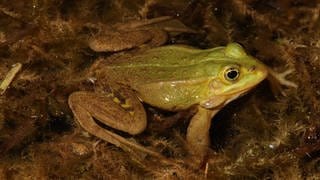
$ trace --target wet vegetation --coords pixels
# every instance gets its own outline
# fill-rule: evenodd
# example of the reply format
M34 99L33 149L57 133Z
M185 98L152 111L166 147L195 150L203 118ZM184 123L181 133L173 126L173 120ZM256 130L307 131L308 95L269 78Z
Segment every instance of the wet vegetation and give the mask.
M6 90L0 96L0 179L77 178L94 179L128 177L135 179L144 177L162 179L198 178L271 179L316 179L320 177L320 14L320 2L315 0L275 0L269 1L247 0L204 1L181 0L173 1L163 0L137 1L123 0L112 1L96 0L54 0L12 1L0 0L0 77L3 81L14 64L21 63L22 67ZM126 136L160 152L169 158L179 160L175 165L163 163L157 159L137 152L127 152L88 134L82 130L74 119L67 103L68 95L79 89L93 89L92 81L80 81L79 74L86 69L100 56L107 57L115 53L96 53L88 47L88 39L98 32L102 27L134 20L147 19L170 15L197 33L187 33L171 34L166 44L186 44L201 48L206 48L225 45L229 42L237 42L243 45L248 52L276 71L281 72L287 69L295 69L288 78L298 84L298 88L283 88L281 92L266 80L245 96L233 102L223 109L214 119L211 131L212 145L205 163L199 168L192 167L187 159L184 137L188 121L193 113L188 111L177 114L162 111L146 105L150 124L146 132L134 137ZM169 123L157 123L165 119Z

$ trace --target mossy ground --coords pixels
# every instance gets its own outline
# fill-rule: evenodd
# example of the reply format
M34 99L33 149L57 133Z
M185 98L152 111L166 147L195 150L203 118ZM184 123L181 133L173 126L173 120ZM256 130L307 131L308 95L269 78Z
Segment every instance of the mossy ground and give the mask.
M23 63L22 69L5 93L0 96L0 179L54 179L58 178L111 179L127 178L134 179L146 178L171 179L189 178L256 179L320 179L320 58L320 1L284 0L262 1L255 0L197 1L170 1L164 0L138 1L68 0L59 0L47 1L43 0L25 1L12 0L0 2L0 78L4 77L14 63ZM160 125L150 126L146 132L136 137L135 140L154 148L166 155L185 162L175 166L160 163L157 159L124 151L83 132L74 120L67 103L68 94L82 87L91 86L85 82L77 82L78 74L91 65L97 57L111 55L96 53L89 49L85 40L94 33L92 27L137 19L158 17L163 15L174 16L187 26L198 31L198 34L181 34L170 39L167 44L181 43L203 48L219 46L231 42L240 42L250 54L256 57L273 69L279 72L292 68L296 70L288 78L298 84L298 88L283 88L284 96L274 91L266 80L247 95L233 102L223 109L214 119L211 131L212 144L207 160L207 171L204 167L197 170L189 167L185 154L184 133L191 113L185 113L187 118L181 118L172 128L166 129ZM147 107L151 123L157 119L169 114Z

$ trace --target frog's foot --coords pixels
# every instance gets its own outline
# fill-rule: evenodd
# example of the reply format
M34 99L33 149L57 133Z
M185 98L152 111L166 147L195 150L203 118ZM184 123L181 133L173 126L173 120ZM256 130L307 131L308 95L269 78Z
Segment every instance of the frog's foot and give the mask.
M276 72L274 71L270 68L268 68L268 72L269 74L268 79L271 85L272 90L274 93L279 92L283 95L285 95L284 91L282 90L281 85L283 86L296 88L298 87L297 84L291 81L286 79L286 76L294 72L294 69L289 69L281 73Z
M289 69L281 73L278 73L272 70L273 69L268 69L268 71L272 77L273 78L279 82L280 84L281 85L289 87L292 87L297 88L297 84L293 82L286 79L285 77L295 71L293 70L295 69Z
M140 20L132 21L125 23L120 23L115 25L115 26L118 30L122 30L127 31L129 29L134 29L150 25L155 24L156 24L173 19L173 17L169 16L163 16L159 17L150 19Z
M153 36L152 34L148 33L148 30L132 30L134 31L129 31L125 33L116 32L116 33L101 34L88 39L88 44L90 48L96 52L116 52L133 48L138 47L151 40L152 40Z
M129 29L137 29L141 28L144 29L144 27L152 25L157 25L154 27L157 27L161 29L163 28L165 31L170 32L177 32L184 33L182 32L189 33L196 33L198 32L194 30L185 26L182 22L175 18L170 16L160 16L162 17L158 17L150 19L140 20L134 21L124 24L123 23L121 24L116 25L116 27L120 30L122 30L126 31Z

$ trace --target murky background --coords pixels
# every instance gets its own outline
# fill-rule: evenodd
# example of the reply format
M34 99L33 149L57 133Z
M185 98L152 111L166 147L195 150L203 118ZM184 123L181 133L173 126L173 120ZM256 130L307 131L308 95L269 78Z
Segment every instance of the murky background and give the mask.
M315 0L275 0L269 1L247 0L226 0L222 1L180 0L173 1L163 0L137 1L127 0L108 1L98 0L36 0L30 1L0 0L0 79L4 80L9 71L18 63L22 65L5 91L0 96L0 179L35 179L82 178L86 179L125 178L136 179L140 178L179 179L191 178L276 179L316 179L320 177L320 58L320 2ZM188 27L196 32L170 33L166 44L185 44L201 48L207 48L224 45L230 42L237 42L242 44L248 52L276 71L281 73L287 69L296 70L287 77L298 84L298 88L284 88L282 94L265 81L247 95L233 102L226 107L214 118L211 130L212 145L204 167L195 170L187 165L184 137L190 113L186 112L184 118L147 106L150 126L143 134L136 136L134 140L153 148L166 156L184 162L175 166L160 163L157 159L139 154L129 153L87 134L77 124L67 104L68 95L76 90L93 88L91 81L81 81L78 75L85 70L99 57L108 57L115 52L101 53L95 52L88 47L88 39L100 31L117 23L125 23L129 21L149 19L162 16L172 16L179 22L157 26L175 28ZM166 124L156 123L160 118L172 119L169 129Z

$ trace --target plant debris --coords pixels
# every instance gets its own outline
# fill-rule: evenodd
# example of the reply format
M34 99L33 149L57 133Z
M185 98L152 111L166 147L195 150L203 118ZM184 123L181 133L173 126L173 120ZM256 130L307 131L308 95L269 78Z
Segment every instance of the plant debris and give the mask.
M0 85L0 94L3 94L9 86L10 84L13 80L16 75L21 69L22 65L21 63L16 63L18 64L14 64L10 70L2 81Z

